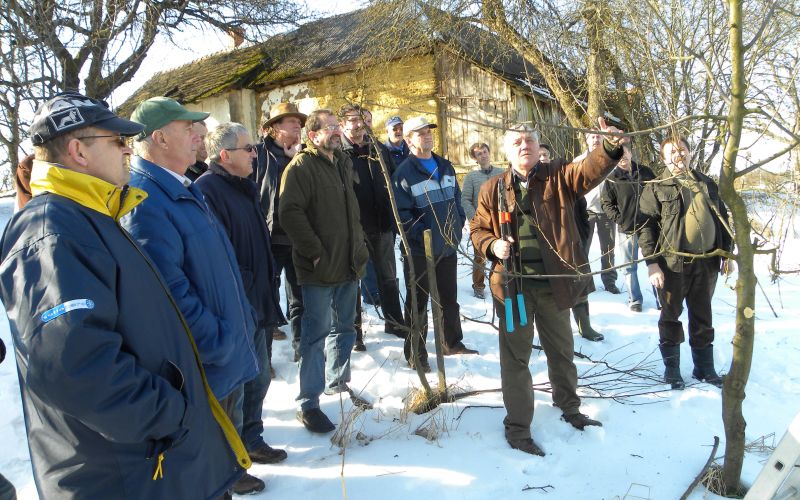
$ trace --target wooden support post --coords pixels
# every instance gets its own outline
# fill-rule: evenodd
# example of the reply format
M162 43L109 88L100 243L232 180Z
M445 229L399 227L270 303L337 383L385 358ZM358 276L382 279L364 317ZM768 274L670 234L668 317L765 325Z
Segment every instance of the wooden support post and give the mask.
M430 229L425 229L423 235L428 277L428 285L431 302L434 327L434 337L439 385L440 392L445 400L446 398L446 378L443 354L443 347L444 337L442 312L435 271L435 262L432 247L432 233Z

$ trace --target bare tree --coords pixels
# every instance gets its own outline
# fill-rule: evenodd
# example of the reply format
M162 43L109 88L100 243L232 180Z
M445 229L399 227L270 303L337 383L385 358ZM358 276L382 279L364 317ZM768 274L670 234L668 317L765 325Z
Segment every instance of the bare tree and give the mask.
M267 0L219 2L152 0L102 0L91 2L76 0L0 0L0 57L2 61L0 80L8 90L0 98L0 143L10 164L16 164L19 146L32 109L55 92L68 89L81 90L91 97L105 99L118 87L131 79L140 68L149 50L159 35L168 35L188 27L213 27L238 37L256 39L279 28L302 21L305 15L305 6L298 0Z

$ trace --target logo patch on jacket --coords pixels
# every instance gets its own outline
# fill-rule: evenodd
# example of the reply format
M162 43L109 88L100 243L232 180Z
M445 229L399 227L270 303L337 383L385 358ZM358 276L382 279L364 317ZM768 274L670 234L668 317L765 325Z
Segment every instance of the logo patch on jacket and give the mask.
M41 320L46 323L70 311L80 309L94 309L95 303L90 299L77 299L75 300L67 301L48 310L41 314Z

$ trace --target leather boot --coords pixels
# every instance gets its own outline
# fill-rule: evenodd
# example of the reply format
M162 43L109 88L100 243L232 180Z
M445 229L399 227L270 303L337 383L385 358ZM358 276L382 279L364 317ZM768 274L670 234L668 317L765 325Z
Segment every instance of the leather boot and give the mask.
M713 345L711 344L703 348L692 348L692 356L694 364L694 368L692 374L695 379L706 382L715 386L721 388L723 384L723 380L716 372L714 367L713 352Z
M659 346L665 367L664 379L665 383L671 384L671 388L674 390L681 390L685 388L685 384L680 372L680 345L674 345L660 344Z
M353 351L362 352L366 351L366 347L364 343L364 337L363 330L359 324L356 328L356 339L353 347Z
M576 305L572 308L573 313L580 335L584 338L590 341L600 341L604 340L604 335L594 330L591 325L590 321L588 300L587 302L583 302Z

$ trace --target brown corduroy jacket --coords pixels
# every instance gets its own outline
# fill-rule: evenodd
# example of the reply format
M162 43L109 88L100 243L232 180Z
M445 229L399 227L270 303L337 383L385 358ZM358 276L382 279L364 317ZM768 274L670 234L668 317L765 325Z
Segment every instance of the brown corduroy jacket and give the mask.
M573 206L577 199L599 184L615 166L619 158L612 158L603 147L598 147L583 160L565 165L562 160L555 160L549 164L538 164L536 173L531 177L528 187L532 203L531 214L538 222L541 235L541 251L547 275L570 275L562 278L548 278L559 309L566 309L574 306L578 299L595 290L591 276L582 273L590 272L587 257L583 250L575 219ZM501 261L491 253L491 244L501 236L498 214L498 181L503 178L505 186L505 195L509 210L512 214L512 227L516 227L516 201L512 181L512 170L492 178L483 185L479 194L477 211L470 224L471 239L476 250L493 263L490 284L495 299L502 301L503 297L504 268ZM515 247L513 257L519 260L519 250ZM611 154L621 156L621 147Z

